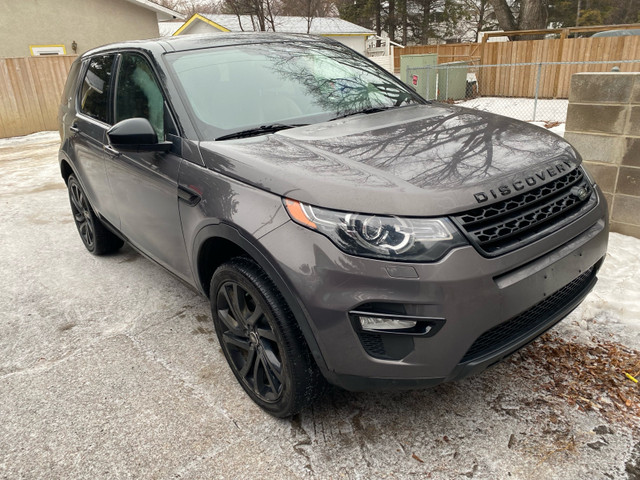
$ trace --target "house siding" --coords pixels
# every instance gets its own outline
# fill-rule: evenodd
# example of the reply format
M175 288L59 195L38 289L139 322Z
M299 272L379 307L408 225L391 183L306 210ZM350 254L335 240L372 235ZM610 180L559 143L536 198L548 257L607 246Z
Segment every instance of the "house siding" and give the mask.
M220 33L224 33L223 31L216 28L204 22L196 20L193 24L188 27L188 34L207 34Z
M365 54L366 46L366 35L328 35L326 36L340 42L345 45L362 54Z
M0 57L25 57L31 55L28 45L65 45L67 54L73 54L72 41L77 42L77 53L82 53L92 48L112 42L159 37L157 13L124 0L32 0L28 1L0 0L0 28L3 33L0 45Z

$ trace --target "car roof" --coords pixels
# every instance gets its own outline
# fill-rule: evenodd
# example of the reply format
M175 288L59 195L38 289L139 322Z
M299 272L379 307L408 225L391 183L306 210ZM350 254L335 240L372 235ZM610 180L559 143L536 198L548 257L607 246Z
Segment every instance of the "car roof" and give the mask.
M318 36L302 34L284 34L272 32L240 32L236 33L226 33L195 35L183 35L142 40L138 40L114 43L95 48L84 53L82 57L90 56L99 53L104 53L115 50L136 49L152 51L158 53L184 51L207 48L251 44L297 42L322 43L337 43L332 39Z
M593 34L592 37L608 37L625 36L629 36L640 35L640 29L621 29L617 30L613 30L603 31Z

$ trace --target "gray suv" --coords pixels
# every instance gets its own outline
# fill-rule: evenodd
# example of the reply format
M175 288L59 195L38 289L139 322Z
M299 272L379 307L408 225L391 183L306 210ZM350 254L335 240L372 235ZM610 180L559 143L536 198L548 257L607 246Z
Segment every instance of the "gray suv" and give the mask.
M574 309L592 288L605 254L608 236L607 209L603 195L581 165L579 154L563 139L536 126L484 112L427 102L389 73L335 41L302 35L230 34L192 36L108 45L83 54L72 65L59 112L61 143L59 158L62 177L68 186L71 208L81 239L93 255L116 252L125 242L210 298L213 321L224 355L242 387L255 402L274 416L289 416L315 400L328 382L349 390L415 388L458 379L485 369L535 339Z

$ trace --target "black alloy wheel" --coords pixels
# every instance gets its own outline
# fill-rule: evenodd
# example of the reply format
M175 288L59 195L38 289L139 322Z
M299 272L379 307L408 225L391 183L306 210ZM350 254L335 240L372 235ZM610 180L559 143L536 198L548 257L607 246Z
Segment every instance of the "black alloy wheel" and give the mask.
M69 192L72 211L77 228L83 242L88 250L91 251L95 249L95 229L89 205L84 193L77 181L73 178L69 183Z
M70 175L67 181L70 202L71 208L75 223L83 243L89 252L95 255L102 255L116 251L122 247L124 242L104 226L93 210L82 187L74 175Z
M296 413L315 399L323 391L324 381L313 360L303 337L285 301L265 273L250 258L238 257L220 266L214 274L211 284L211 306L216 332L224 354L237 380L253 400L265 410L278 417L286 417Z
M217 296L217 311L218 317L224 325L223 329L222 340L232 362L234 368L257 397L266 402L273 402L278 400L283 392L283 365L277 338L265 315L261 306L257 304L256 299L240 284L234 281L227 281L219 288Z

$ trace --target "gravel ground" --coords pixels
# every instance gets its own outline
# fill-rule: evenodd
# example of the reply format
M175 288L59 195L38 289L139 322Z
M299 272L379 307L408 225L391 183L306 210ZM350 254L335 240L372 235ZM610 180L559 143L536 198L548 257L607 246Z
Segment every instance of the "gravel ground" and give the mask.
M75 229L57 163L58 137L54 134L42 134L0 142L0 312L0 478L333 478L640 479L640 427L638 386L622 375L622 368L639 370L640 332L637 307L640 240L612 234L610 253L597 288L584 305L540 341L477 377L423 391L370 394L331 391L317 406L289 420L274 419L255 406L237 385L221 353L210 322L207 301L127 246L117 255L99 258L87 254Z

